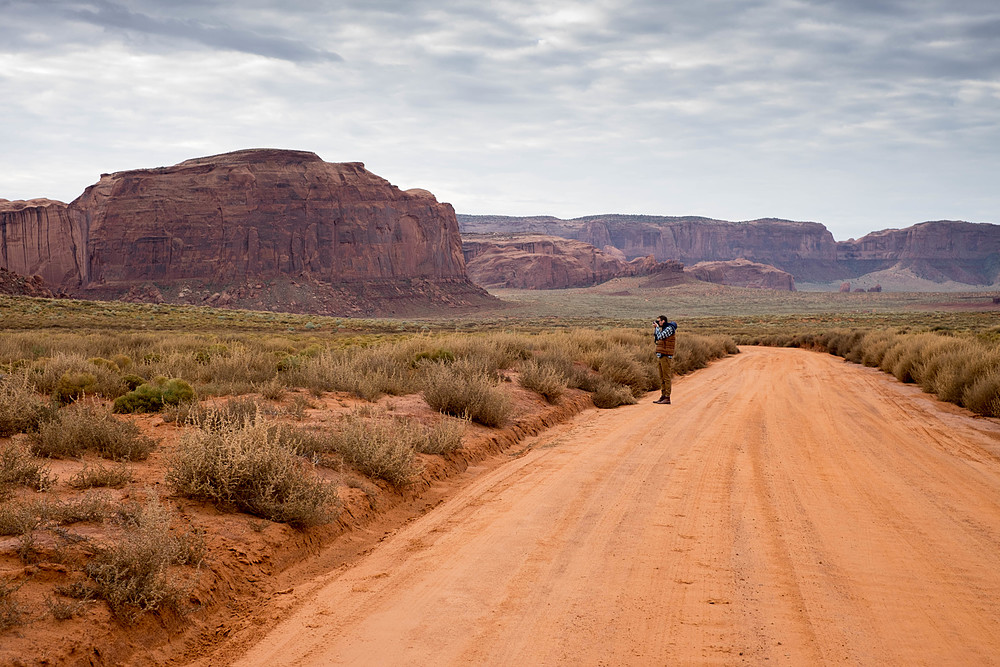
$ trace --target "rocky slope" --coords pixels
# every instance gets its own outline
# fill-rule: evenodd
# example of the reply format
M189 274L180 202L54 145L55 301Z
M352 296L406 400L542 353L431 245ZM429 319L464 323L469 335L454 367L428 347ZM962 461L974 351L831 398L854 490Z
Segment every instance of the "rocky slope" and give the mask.
M55 295L46 286L42 278L39 276L24 277L0 267L0 294L47 298L51 298Z
M553 289L588 286L604 282L617 277L646 275L662 269L652 257L637 258L628 263L621 252L612 248L605 251L583 242L545 235L529 234L504 236L490 235L467 235L463 240L463 250L470 279L485 287L528 289Z
M795 291L794 279L792 275L775 267L742 259L728 261L700 262L690 267L685 267L685 272L701 281L734 286L768 289L784 291Z
M46 281L77 296L108 298L158 293L168 302L194 302L217 295L228 305L285 310L284 292L295 292L298 311L331 314L371 314L406 311L410 307L469 307L493 301L491 297L468 281L454 209L423 190L402 191L364 168L362 163L328 163L309 152L266 149L254 149L189 160L174 166L106 174L70 205L44 200L0 203L0 258L4 267L26 275L40 274Z
M566 220L550 217L459 216L459 221L463 233L540 233L583 241L598 247L612 246L621 250L627 259L651 254L658 260L675 259L689 266L699 262L743 259L772 266L792 274L798 282L823 282L856 278L872 272L891 268L911 270L917 277L938 281L951 280L973 285L986 285L1000 282L1000 225L947 221L925 222L906 229L875 232L860 239L837 242L821 223L766 219L743 222L731 222L698 217L671 217L628 215L599 215Z

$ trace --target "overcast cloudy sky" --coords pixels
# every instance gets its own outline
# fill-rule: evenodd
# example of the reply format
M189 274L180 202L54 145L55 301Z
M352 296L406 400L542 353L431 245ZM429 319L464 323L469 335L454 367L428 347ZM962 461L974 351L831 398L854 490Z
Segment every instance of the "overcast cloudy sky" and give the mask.
M1000 3L996 0L494 0L242 0L0 0L0 199L47 197L70 202L105 172L169 165L191 158L254 146L312 150L328 161L363 161L370 170L403 188L424 187L463 213L575 216L602 213L698 215L734 220L774 217L823 222L839 239L938 218L1000 223Z

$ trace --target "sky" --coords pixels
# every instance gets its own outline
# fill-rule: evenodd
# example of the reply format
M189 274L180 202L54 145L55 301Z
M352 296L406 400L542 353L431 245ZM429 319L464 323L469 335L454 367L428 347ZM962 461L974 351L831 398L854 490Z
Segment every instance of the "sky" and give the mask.
M0 198L73 200L105 172L172 165L191 158L247 148L271 147L313 151L328 162L358 161L398 187L427 189L461 213L571 217L608 213L701 216L737 221L769 217L822 222L838 240L943 218L1000 224L1000 3L995 0L479 0L169 0L0 0Z

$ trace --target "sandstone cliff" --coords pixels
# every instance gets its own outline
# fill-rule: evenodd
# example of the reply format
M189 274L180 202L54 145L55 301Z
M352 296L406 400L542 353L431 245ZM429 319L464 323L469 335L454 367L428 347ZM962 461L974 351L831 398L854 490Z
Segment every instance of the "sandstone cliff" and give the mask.
M300 291L334 291L318 301L304 296L300 301L329 314L354 314L364 298L386 299L398 307L409 291L415 300L434 300L444 293L455 296L443 305L464 306L490 302L491 297L468 282L454 210L423 189L404 192L365 169L362 163L326 163L310 152L264 149L254 149L189 160L174 166L105 174L73 202L5 202L0 208L0 254L4 266L21 273L42 275L47 281L78 296L106 298L146 293L136 287L150 282L168 301L182 299L171 285L188 285L187 297L240 292L259 284L262 308L285 309L272 295L294 285ZM234 297L232 305L246 305Z
M837 258L839 263L849 268L851 277L892 268L897 270L908 269L919 277L939 282L949 280L969 284L994 284L1000 279L1000 226L959 221L934 221L921 223L905 229L890 229L871 233L857 240L837 243Z
M529 234L525 235L486 236L466 235L463 246L469 278L481 286L523 289L553 289L588 286L608 281L617 277L646 275L660 268L652 257L639 258L627 263L618 251L607 252L583 242L545 235Z
M837 242L821 223L766 219L743 222L731 222L699 217L673 217L630 215L599 215L566 220L545 216L517 218L500 216L475 216L459 215L462 233L540 233L583 241L598 247L616 247L627 259L651 254L659 261L674 259L690 266L699 262L743 259L772 266L789 273L801 282L827 282L853 278L892 267L911 270L917 277L937 281L952 280L969 284L993 284L1000 281L1000 225L947 221L925 222L906 229L875 232L860 239Z
M777 290L786 291L795 291L794 279L792 275L775 267L742 259L728 261L700 262L690 267L685 268L685 272L702 281L734 286Z

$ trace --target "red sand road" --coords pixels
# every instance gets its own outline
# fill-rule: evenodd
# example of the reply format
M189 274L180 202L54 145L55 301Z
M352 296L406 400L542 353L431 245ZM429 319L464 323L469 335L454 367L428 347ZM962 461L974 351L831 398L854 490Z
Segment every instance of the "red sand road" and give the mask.
M396 532L354 565L316 580L292 613L240 656L214 655L244 665L561 665L758 664L971 665L1000 663L1000 427L995 420L975 419L881 373L823 354L797 349L751 349L676 382L674 406L643 404L610 411L590 411L537 439L529 453L485 474L440 506Z

